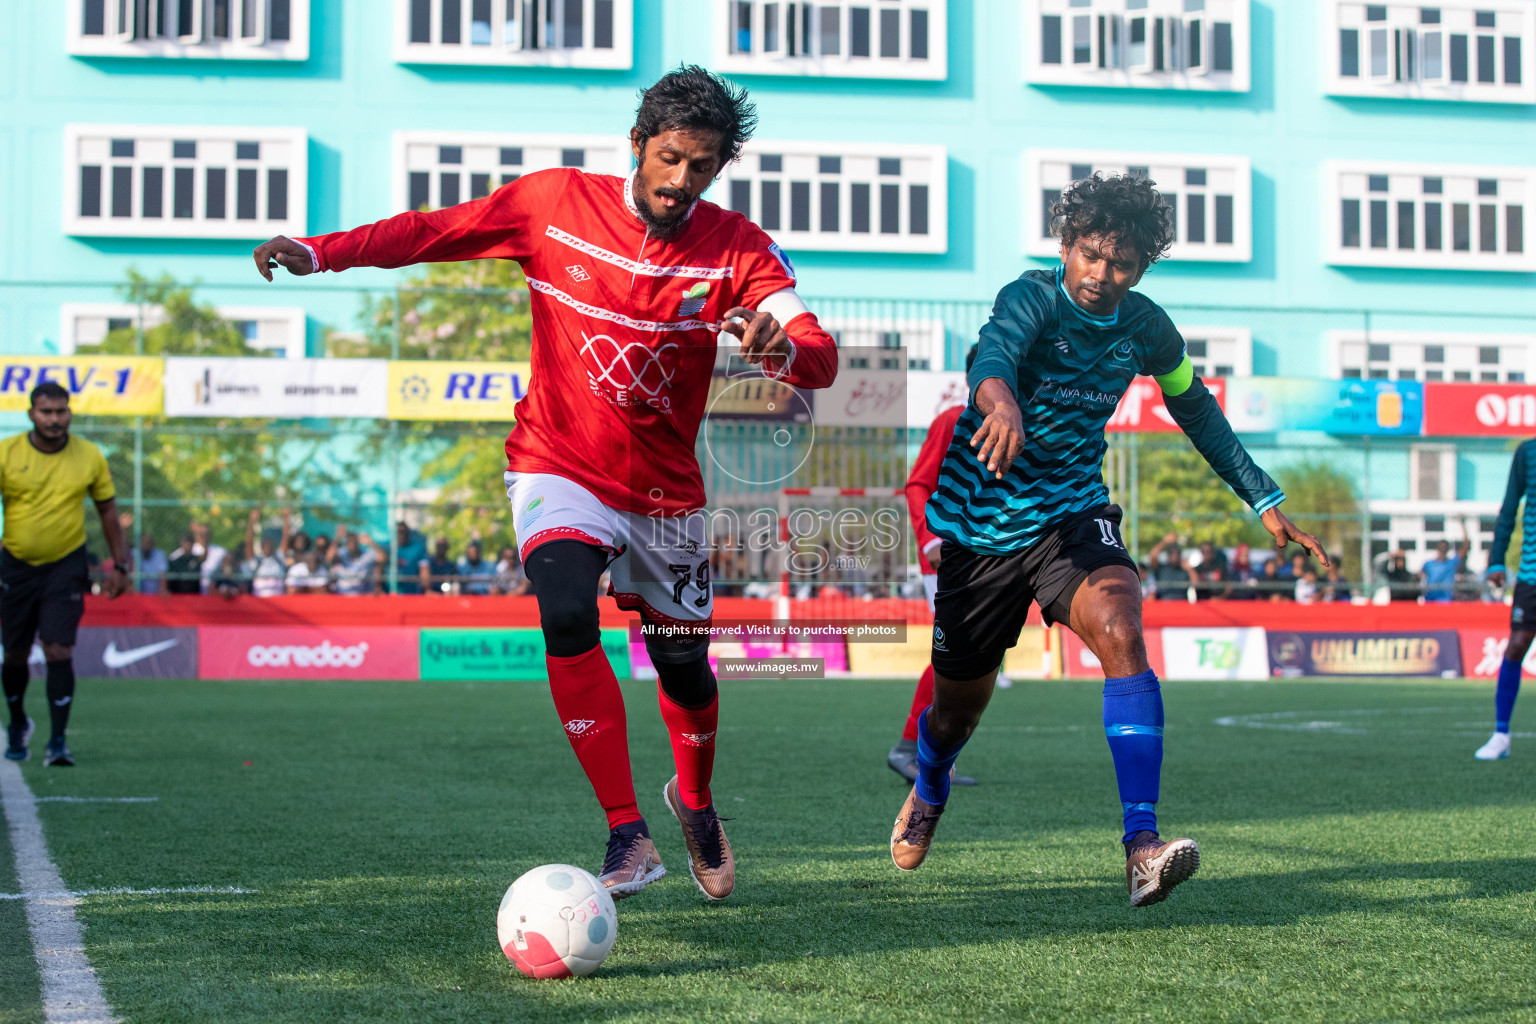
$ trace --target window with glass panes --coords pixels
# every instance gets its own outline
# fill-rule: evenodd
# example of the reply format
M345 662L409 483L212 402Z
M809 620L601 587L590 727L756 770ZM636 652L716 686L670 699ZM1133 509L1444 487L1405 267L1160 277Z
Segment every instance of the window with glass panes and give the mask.
M846 251L942 253L947 250L947 160L945 149L935 146L753 141L738 161L726 167L709 198L747 216L787 249Z
M91 236L265 239L277 234L301 235L305 230L307 174L307 137L302 129L108 125L66 125L65 231L70 235Z
M306 353L306 312L300 307L217 306L215 312L234 327L251 347L281 358L303 358ZM132 329L139 322L140 306L128 303L64 303L60 310L59 353L65 355L75 353L78 347L101 344L112 331ZM151 329L166 322L166 311L158 305L143 306L144 328Z
M497 188L529 172L558 167L572 167L594 173L625 175L631 166L628 146L623 140L607 136L570 136L539 134L404 132L395 134L395 210L437 209L484 197Z
M1169 209L1175 231L1175 241L1166 258L1176 260L1246 262L1252 258L1251 169L1246 157L1170 153L1145 154L1059 150L1028 150L1024 158L1025 198L1025 253L1046 258L1059 253L1060 243L1052 232L1051 208L1070 184L1098 173L1107 176L1129 174L1152 178Z
M537 65L619 69L633 66L633 0L395 0L395 60L405 63Z
M846 317L832 316L820 319L821 324L838 343L839 348L848 350L847 364L850 369L887 369L919 371L943 369L946 334L944 324L937 320L876 317Z
M831 2L807 2L803 0L714 0L717 16L717 65L722 71L751 74L924 79L943 80L947 75L947 0L835 0Z
M1364 3L1353 0L1324 0L1327 20L1326 89L1330 94L1515 103L1536 103L1536 80L1533 76L1533 47L1536 43L1536 6L1522 2L1479 0L1453 0L1430 5L1419 3Z
M1024 0L1024 65L1026 81L1039 84L1135 88L1185 89L1246 92L1250 89L1249 0Z
M63 0L71 9L68 24L67 51L73 55L92 56L261 60L307 60L309 53L309 0Z
M1195 373L1206 379L1252 375L1252 332L1246 328L1202 325L1189 326L1178 322L1178 328L1185 341L1186 351L1191 360Z
M1536 270L1536 255L1526 238L1526 221L1536 187L1536 173L1529 169L1352 161L1331 163L1327 166L1330 200L1327 217L1330 263L1353 265L1525 271Z
M1536 353L1536 336L1456 333L1388 331L1334 331L1329 335L1337 376L1346 378L1495 383L1523 383L1532 378L1532 360Z

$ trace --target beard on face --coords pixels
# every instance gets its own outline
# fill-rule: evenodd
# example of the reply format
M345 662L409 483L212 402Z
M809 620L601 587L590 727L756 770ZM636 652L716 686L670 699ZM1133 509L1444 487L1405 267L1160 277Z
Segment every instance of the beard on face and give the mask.
M685 223L684 215L694 198L681 190L668 186L663 186L650 191L646 191L637 169L634 179L632 191L636 200L635 205L640 217L653 237L668 239L680 233ZM659 217L651 204L653 197L673 198L678 204L674 215L667 218Z

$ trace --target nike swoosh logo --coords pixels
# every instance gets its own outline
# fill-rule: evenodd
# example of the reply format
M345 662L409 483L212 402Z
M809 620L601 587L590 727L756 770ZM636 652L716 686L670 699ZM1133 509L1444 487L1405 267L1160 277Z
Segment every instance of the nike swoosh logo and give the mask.
M55 707L64 707L71 703L73 697L69 696L66 696L52 702Z
M178 645L179 639L174 638L122 651L118 650L114 641L109 643L102 654L102 662L109 669L119 669L129 666Z

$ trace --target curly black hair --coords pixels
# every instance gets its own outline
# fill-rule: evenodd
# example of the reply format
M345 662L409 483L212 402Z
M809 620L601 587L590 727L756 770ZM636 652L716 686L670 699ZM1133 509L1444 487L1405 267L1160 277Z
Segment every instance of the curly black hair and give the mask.
M641 92L634 128L634 136L643 149L648 140L666 131L712 132L722 137L721 166L735 160L757 127L756 107L748 98L747 91L696 65L682 65Z
M1067 248L1080 238L1097 234L1113 235L1120 244L1129 244L1140 256L1144 267L1154 264L1164 256L1176 237L1170 209L1152 181L1140 175L1117 175L1107 178L1095 173L1069 185L1052 206L1051 230Z

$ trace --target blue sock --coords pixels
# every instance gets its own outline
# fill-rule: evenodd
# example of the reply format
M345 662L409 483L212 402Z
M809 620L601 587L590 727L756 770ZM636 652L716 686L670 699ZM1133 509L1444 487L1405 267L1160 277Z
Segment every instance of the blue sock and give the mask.
M918 771L915 787L918 797L931 805L938 806L946 803L950 790L950 772L966 741L963 740L952 748L940 748L934 741L927 727L927 710L926 708L918 717L917 763Z
M1498 674L1495 701L1496 732L1508 734L1510 728L1510 720L1521 682L1521 664L1507 659L1502 660Z
M1158 679L1151 669L1133 676L1106 679L1103 694L1103 720L1114 763L1122 804L1125 835L1122 841L1129 841L1137 831L1157 831L1155 805L1159 797L1160 772L1163 752L1163 708Z

